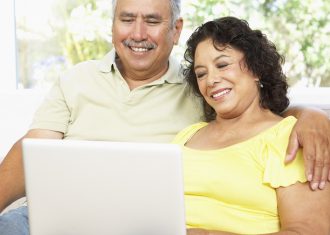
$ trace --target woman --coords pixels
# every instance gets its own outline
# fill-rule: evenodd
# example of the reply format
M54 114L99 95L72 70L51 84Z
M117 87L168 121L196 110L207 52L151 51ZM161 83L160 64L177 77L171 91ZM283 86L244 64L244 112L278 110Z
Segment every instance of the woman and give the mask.
M246 22L233 17L225 17L205 23L194 32L188 41L185 55L188 65L185 71L185 75L189 84L197 95L203 97L204 111L206 122L198 123L187 128L178 134L174 142L183 145L185 173L185 194L188 234L304 234L330 234L330 187L318 192L310 190L303 171L303 161L301 156L286 167L283 163L290 133L296 121L294 117L282 118L279 114L290 104L286 95L288 86L281 67L283 60L272 43L258 30L252 30Z

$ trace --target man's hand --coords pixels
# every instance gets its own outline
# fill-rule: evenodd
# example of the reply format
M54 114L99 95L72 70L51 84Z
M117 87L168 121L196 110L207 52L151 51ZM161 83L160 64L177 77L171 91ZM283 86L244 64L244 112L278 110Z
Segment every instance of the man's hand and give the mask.
M292 131L289 141L287 152L286 163L288 163L294 159L299 147L302 147L305 165L307 179L310 181L310 185L313 190L324 188L327 180L330 180L330 120L326 114L319 110L312 110L308 109L308 110L299 111L299 115L294 115L299 119Z

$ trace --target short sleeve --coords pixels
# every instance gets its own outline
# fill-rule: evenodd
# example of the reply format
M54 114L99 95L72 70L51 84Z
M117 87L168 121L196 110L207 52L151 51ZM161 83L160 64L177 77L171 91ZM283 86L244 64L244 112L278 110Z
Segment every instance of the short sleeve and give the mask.
M44 129L62 132L65 133L67 129L70 117L70 112L65 99L63 93L61 86L61 81L59 78L54 84L37 110L35 114L31 126L30 124L30 129Z
M282 123L284 124L279 126L273 133L265 138L265 143L263 144L262 155L264 159L264 168L263 183L268 184L273 188L284 187L294 184L297 182L303 183L307 181L304 171L305 170L303 157L301 149L299 150L296 156L295 160L290 163L286 164L284 163L286 154L286 149L288 144L289 136L291 132L292 128L295 123L296 122L291 119Z

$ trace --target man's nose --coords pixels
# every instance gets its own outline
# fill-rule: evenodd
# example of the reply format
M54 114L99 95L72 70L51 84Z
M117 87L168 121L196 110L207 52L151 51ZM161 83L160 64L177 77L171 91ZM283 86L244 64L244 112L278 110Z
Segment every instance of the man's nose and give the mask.
M132 38L136 41L141 41L146 39L147 37L147 29L145 23L141 20L137 20L134 25L133 27Z

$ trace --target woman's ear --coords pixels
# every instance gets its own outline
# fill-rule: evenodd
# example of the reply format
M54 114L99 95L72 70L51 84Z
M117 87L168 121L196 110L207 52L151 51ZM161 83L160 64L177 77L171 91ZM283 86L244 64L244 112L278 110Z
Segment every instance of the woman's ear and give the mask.
M263 88L265 86L261 83L260 79L256 78L254 80L259 88Z

